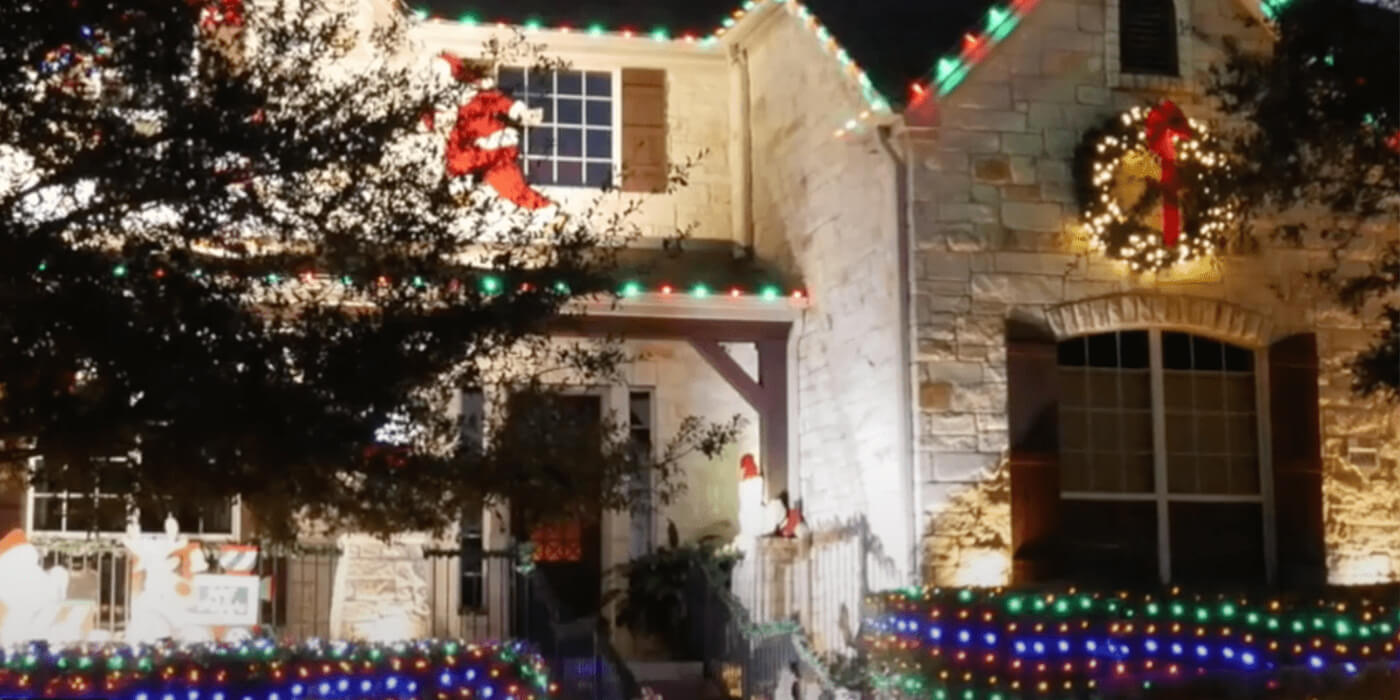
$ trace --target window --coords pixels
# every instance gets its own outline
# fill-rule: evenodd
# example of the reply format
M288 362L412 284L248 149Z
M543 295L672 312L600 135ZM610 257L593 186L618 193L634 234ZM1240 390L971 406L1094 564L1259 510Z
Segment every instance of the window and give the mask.
M649 470L638 475L638 482L634 485L635 491L630 533L630 549L633 558L650 553L655 548L651 474ZM641 463L649 465L652 448L652 396L650 392L634 391L629 394L629 435L632 448L638 456Z
M1264 582L1266 575L1265 487L1261 468L1254 351L1175 331L1120 331L1071 339L1059 344L1061 524L1070 571L1077 579L1113 578L1115 583L1165 581L1199 584Z
M530 108L541 110L543 119L525 129L523 147L527 177L531 184L591 187L605 187L612 183L615 158L615 94L614 75L611 71L537 70L503 66L499 72L499 84L505 92L525 101Z
M466 508L463 514L460 530L460 549L459 612L483 610L485 598L484 504L475 504ZM485 401L483 392L474 389L465 391L461 395L461 429L464 448L479 453L483 450L485 437L484 428Z
M124 533L132 516L145 533L163 533L166 515L175 517L181 534L223 537L234 536L237 508L233 502L222 500L200 503L171 503L167 508L138 510L131 507L129 499L122 494L131 490L130 460L126 458L110 458L99 465L96 483L85 484L68 483L63 472L35 483L30 493L29 528L32 532L85 534L92 533Z
M1173 76L1179 75L1177 37L1174 0L1119 0L1119 64L1122 73Z

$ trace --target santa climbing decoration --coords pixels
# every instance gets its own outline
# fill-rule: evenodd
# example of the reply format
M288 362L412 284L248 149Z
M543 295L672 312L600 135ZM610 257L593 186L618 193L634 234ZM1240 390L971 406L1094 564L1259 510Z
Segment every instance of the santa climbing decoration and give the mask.
M424 128L444 140L442 155L445 173L455 193L464 194L483 192L503 205L506 213L523 213L535 219L550 220L556 212L556 205L527 182L520 158L521 129L540 118L538 111L533 111L523 102L514 99L498 87L485 68L444 51L434 61L433 74L439 88L452 98L452 103L439 105L434 112L424 116Z
M1126 262L1133 272L1155 272L1217 252L1223 245L1236 217L1237 203L1231 189L1231 166L1204 124L1190 118L1173 102L1166 100L1147 108L1135 107L1087 134L1075 158L1083 225L1090 235L1089 248Z

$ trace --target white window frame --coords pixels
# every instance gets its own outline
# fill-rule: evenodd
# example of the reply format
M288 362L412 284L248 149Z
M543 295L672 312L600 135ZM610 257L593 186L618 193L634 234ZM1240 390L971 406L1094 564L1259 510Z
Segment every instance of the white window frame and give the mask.
M622 126L623 100L621 75L622 69L615 66L591 66L587 64L570 64L564 70L586 73L608 73L611 77L611 142L610 183L613 188L619 186L622 170L621 134ZM555 194L603 189L592 185L530 184L545 193ZM527 150L528 132L532 127L527 125L521 134L520 150L522 171L529 183L529 173L528 162L532 156ZM506 65L500 67L530 71L530 66ZM546 155L550 161L557 163L557 152ZM584 98L584 120L586 124L586 106L587 98ZM588 162L585 158L583 162L585 176ZM524 95L518 96L512 95L512 99L523 99ZM587 126L580 126L584 131L585 143Z
M126 531L88 530L68 530L67 525L68 512L67 505L69 500L84 499L123 499L121 495L102 492L99 488L88 492L68 491L38 491L31 485L26 488L23 523L26 532L52 539L83 539L95 535L101 537L114 537L126 535ZM215 542L236 542L241 540L241 499L236 496L231 499L230 510L231 531L227 533L213 533L181 532L180 534L200 541ZM36 497L60 499L61 507L61 530L38 529L34 522ZM135 508L130 516L139 522L140 510ZM159 535L160 532L143 532L142 535Z
M1174 0L1176 25L1173 29L1177 42L1178 76L1172 76L1141 74L1124 72L1121 65L1120 44L1120 0L1107 0L1105 8L1105 65L1109 87L1116 88L1168 91L1194 91L1194 65L1192 58L1194 18L1192 14L1192 0ZM1183 21L1187 30L1182 31Z
M1152 408L1154 475L1153 492L1128 493L1060 491L1060 500L1139 502L1155 503L1159 576L1162 584L1168 584L1172 581L1171 562L1169 506L1173 502L1216 503L1260 503L1263 522L1263 538L1266 583L1271 584L1276 580L1277 552L1274 511L1268 384L1269 368L1267 351L1259 348L1252 348L1258 461L1260 473L1260 491L1258 495L1194 494L1172 494L1168 489L1166 436L1165 379L1162 351L1162 335L1164 331L1175 331L1241 347L1237 344L1190 328L1155 327L1151 328L1124 328L1102 332L1109 333L1144 331L1148 332L1149 368ZM1059 339L1064 342L1084 336Z

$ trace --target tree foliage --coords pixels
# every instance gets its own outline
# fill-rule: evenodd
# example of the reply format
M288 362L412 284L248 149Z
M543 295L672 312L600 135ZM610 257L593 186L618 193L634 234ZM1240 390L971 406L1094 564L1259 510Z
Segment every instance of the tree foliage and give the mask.
M447 528L472 504L504 498L546 517L603 504L623 508L643 472L656 471L663 493L674 492L676 461L695 450L713 454L734 436L738 426L689 420L654 460L629 447L616 419L603 420L602 435L583 451L563 414L530 432L470 445L462 440L451 400L460 387L509 386L517 393L542 393L553 380L606 383L626 359L614 345L550 342L542 332L571 300L611 290L615 245L632 237L627 205L543 223L505 215L477 188L454 187L442 173L440 149L421 127L424 113L457 97L447 88L424 79L400 18L369 31L328 1L201 4L166 0L24 1L0 4L0 283L0 431L4 460L50 490L122 492L143 510L238 497L252 509L264 534L288 538L309 520L380 533ZM539 61L539 49L520 41L491 44L482 62ZM375 441L384 425L412 426L393 450Z
M1400 313L1395 296L1400 275L1400 8L1384 0L1296 0L1280 5L1274 28L1278 40L1262 52L1227 43L1227 59L1213 70L1207 90L1221 101L1226 113L1243 125L1233 142L1239 175L1237 189L1246 206L1247 234L1322 246L1330 251L1330 260L1313 274L1342 303L1362 316L1366 327L1376 332L1373 344L1357 355L1352 364L1360 392L1396 394L1400 387Z

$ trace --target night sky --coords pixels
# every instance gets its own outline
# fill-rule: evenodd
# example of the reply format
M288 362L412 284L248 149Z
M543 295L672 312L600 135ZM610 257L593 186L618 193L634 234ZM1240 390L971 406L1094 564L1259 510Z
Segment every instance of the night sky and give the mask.
M805 0L806 4L831 31L887 97L896 103L906 98L908 81L925 76L937 59L955 45L964 32L980 26L991 0ZM625 26L642 32L663 26L674 36L690 31L703 36L719 26L721 19L741 4L740 0L503 0L405 0L410 7L427 9L432 15L453 19L469 12L481 20L520 23L533 18L548 26L560 25L583 26L597 22L614 31Z

